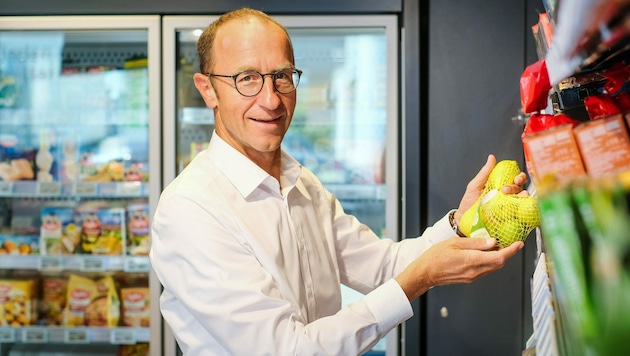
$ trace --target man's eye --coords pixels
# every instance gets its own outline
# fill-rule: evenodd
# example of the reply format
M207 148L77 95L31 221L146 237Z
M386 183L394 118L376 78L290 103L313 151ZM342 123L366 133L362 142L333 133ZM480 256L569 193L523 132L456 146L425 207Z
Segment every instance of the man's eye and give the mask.
M254 72L253 73L247 72L248 73L243 73L237 77L237 81L240 82L250 82L258 80L260 80L258 74Z

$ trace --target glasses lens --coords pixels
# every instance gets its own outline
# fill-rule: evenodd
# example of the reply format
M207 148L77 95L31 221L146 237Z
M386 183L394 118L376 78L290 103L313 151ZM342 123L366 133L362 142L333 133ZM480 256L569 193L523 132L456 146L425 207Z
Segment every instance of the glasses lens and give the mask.
M293 92L297 87L299 83L300 74L297 70L291 69L287 69L276 72L273 77L274 81L274 85L277 91L285 94Z
M300 78L300 71L293 69L285 69L276 72L262 75L256 71L246 71L239 74L234 78L236 88L241 95L248 96L253 96L258 94L261 90L264 84L264 76L271 75L276 90L281 93L286 94L293 92L298 86Z
M257 94L261 89L263 85L263 78L258 72L254 71L246 71L239 74L235 79L235 84L236 88L242 95L247 96L252 96Z

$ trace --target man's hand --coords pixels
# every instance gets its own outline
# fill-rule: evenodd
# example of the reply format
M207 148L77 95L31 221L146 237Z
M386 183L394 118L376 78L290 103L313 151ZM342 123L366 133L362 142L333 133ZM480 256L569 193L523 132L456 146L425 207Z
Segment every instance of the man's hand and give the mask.
M477 200L483 192L489 175L496 164L496 157L491 154L488 157L487 161L477 174L468 184L459 206L455 214L455 219L458 224L464 212L470 208ZM527 182L527 177L525 173L521 171L515 178L513 184L503 186L501 191L505 194L521 194L528 195L529 193L521 187Z
M495 249L496 240L489 238L451 238L433 246L414 261L399 275L395 278L409 299L411 301L423 294L430 288L434 286L461 283L470 283L480 277L502 268L508 259L512 257L525 245L520 241L502 249Z

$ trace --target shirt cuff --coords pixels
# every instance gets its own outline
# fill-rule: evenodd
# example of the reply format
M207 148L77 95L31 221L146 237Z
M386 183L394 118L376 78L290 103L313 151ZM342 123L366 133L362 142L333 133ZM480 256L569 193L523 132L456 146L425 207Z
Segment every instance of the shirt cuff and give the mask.
M434 232L437 239L432 242L435 243L445 240L449 238L456 237L457 235L453 230L451 225L449 221L449 215L451 211L454 211L454 209L450 211L443 217L433 225Z
M364 301L384 333L388 332L401 323L413 316L413 310L409 301L402 289L395 279L391 279L365 296Z

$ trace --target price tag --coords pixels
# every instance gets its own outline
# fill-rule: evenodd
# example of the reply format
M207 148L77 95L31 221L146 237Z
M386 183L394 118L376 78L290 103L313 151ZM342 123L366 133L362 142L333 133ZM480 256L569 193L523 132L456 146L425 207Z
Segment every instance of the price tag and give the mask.
M39 260L39 269L45 271L59 271L63 270L63 260L61 256L41 256Z
M41 328L24 328L22 334L22 343L48 343L48 330Z
M136 330L136 335L137 339L136 341L141 343L144 342L150 342L150 328L148 327L142 327L134 329Z
M12 343L16 341L16 329L14 328L0 328L0 344L3 343Z
M51 195L56 196L61 194L62 183L58 182L39 182L37 185L37 194L40 195Z
M131 329L122 328L112 329L110 336L110 344L137 344L137 339L135 331Z
M146 272L150 271L150 261L148 257L142 256L137 256L133 257L127 257L125 261L124 272Z
M71 329L65 330L64 336L64 340L66 343L81 344L85 344L90 342L89 334L87 329L77 328L79 329Z
M80 270L84 271L95 272L101 272L106 270L106 266L105 259L101 257L89 257L85 256L87 257L83 257Z
M3 181L1 182L0 183L0 196L8 196L12 195L13 191L13 183L11 182L7 182Z
M88 196L93 196L97 195L98 191L98 185L97 183L89 182L82 182L74 184L73 188L74 192L75 195Z
M117 194L121 196L140 196L141 194L142 188L142 184L139 182L124 182L117 185L118 190Z

